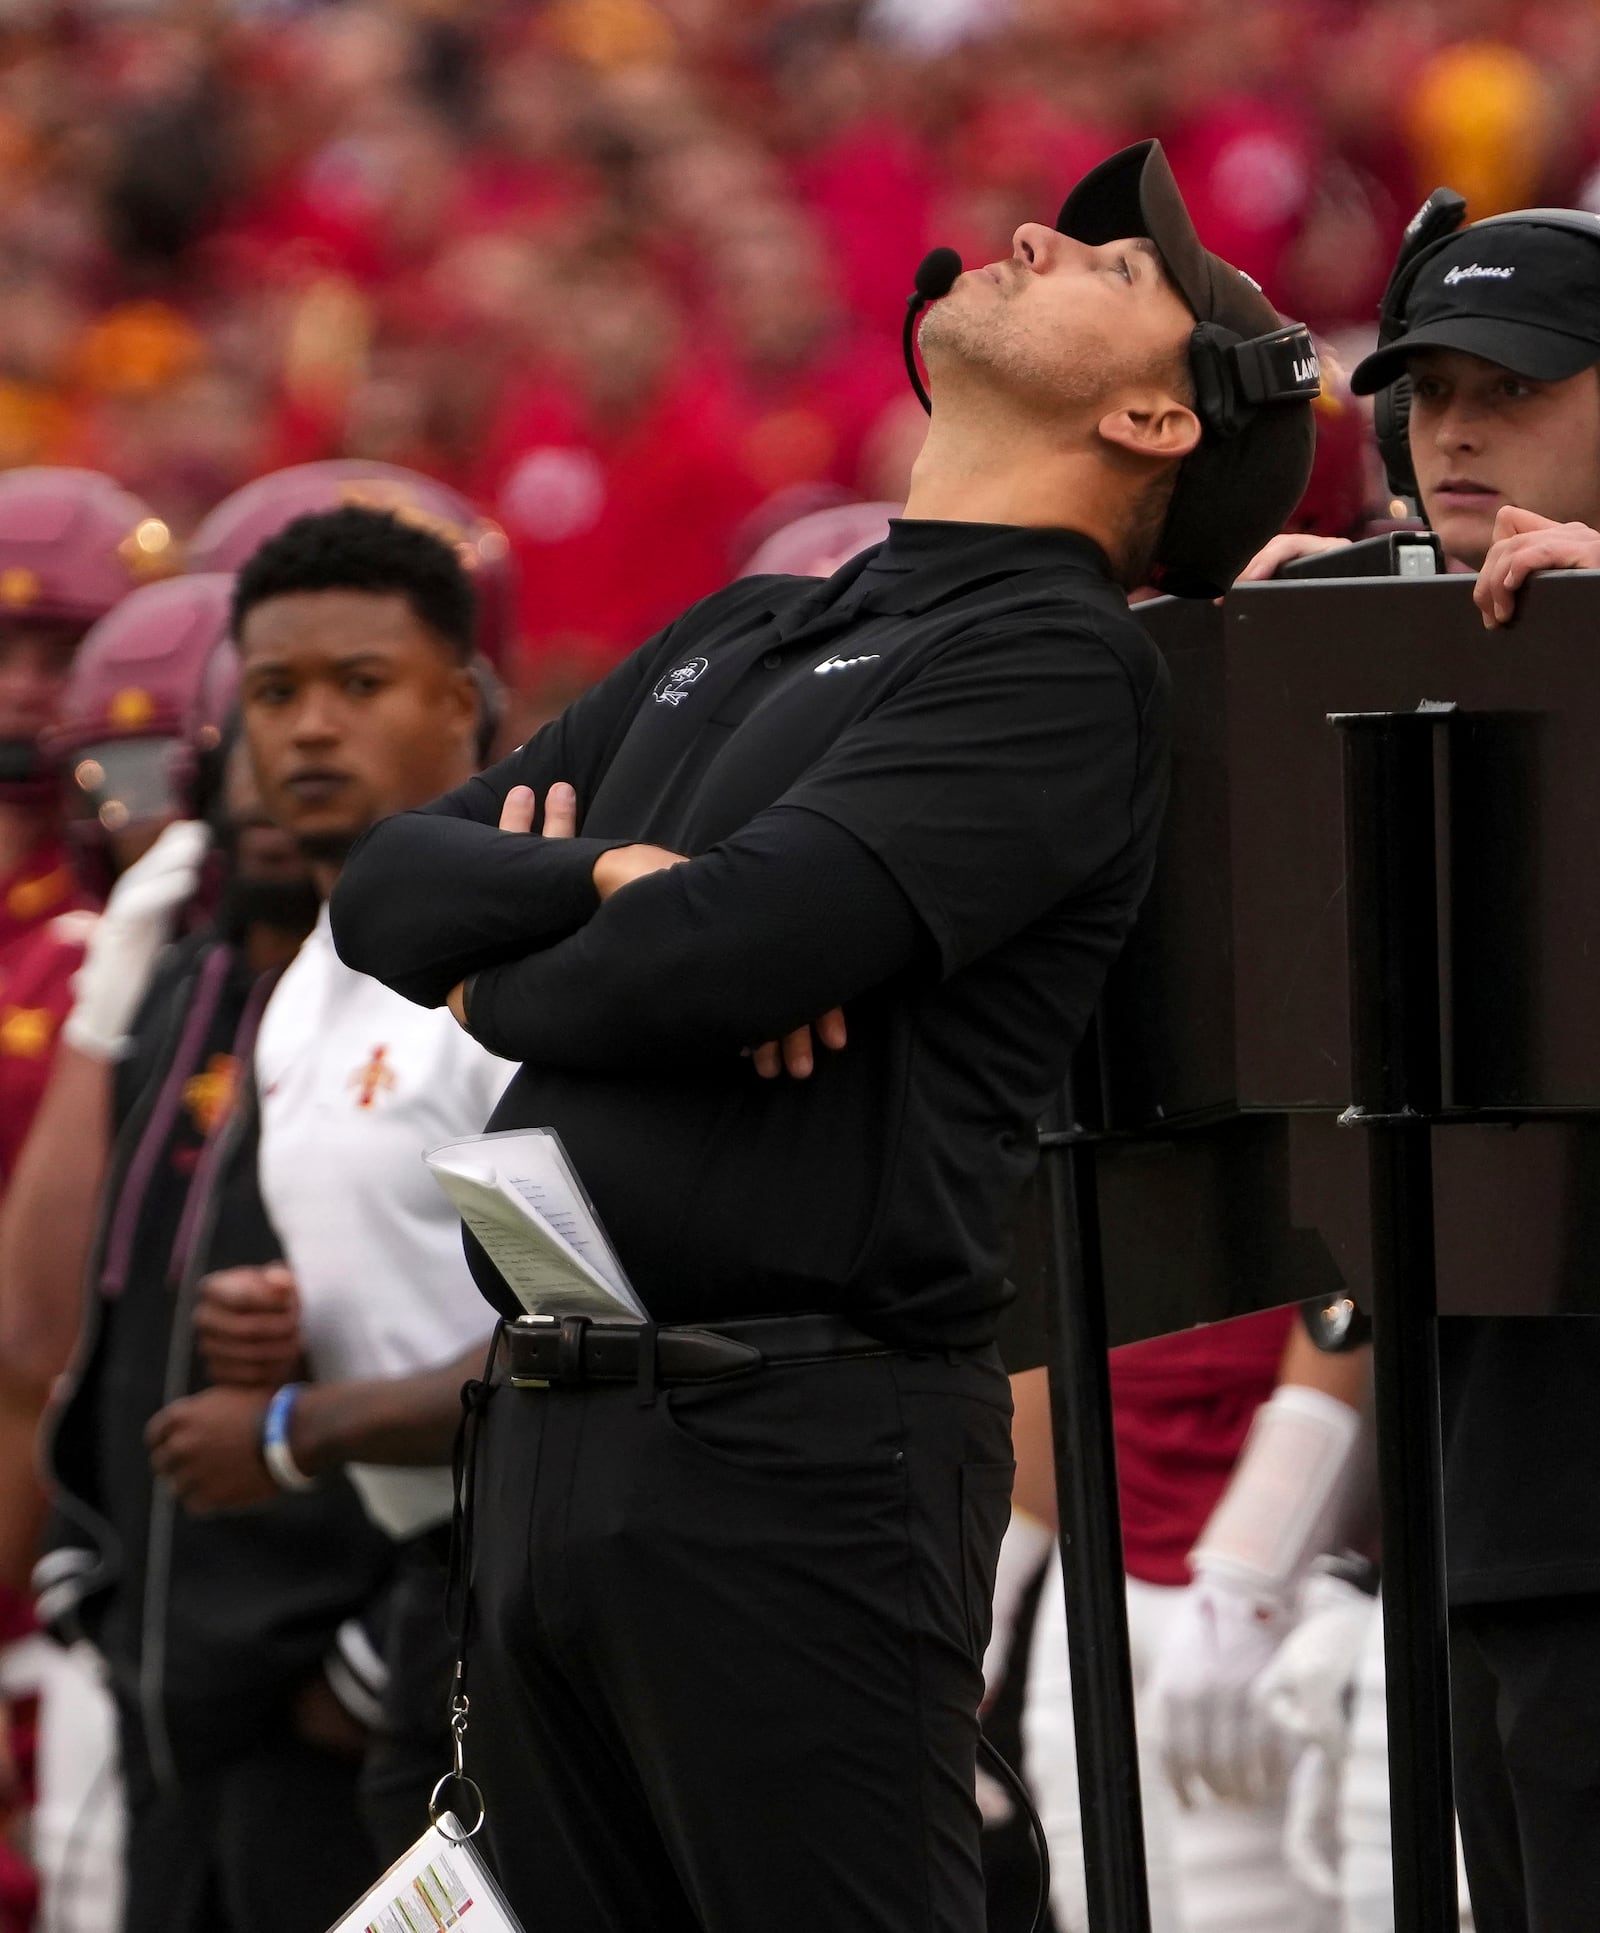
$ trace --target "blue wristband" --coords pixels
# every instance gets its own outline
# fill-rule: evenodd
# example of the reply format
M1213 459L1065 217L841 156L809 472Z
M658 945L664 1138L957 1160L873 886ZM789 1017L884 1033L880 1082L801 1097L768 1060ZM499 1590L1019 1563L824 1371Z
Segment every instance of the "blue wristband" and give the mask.
M306 1384L297 1382L283 1385L272 1396L263 1421L261 1448L262 1457L269 1473L280 1488L286 1491L304 1491L316 1487L317 1479L304 1473L294 1461L289 1445L289 1433L293 1410Z

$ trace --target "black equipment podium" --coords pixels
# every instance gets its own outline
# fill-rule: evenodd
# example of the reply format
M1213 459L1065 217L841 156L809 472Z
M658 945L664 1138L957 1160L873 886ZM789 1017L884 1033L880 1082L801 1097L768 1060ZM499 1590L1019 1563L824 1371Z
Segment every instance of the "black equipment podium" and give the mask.
M1600 1205L1600 893L1594 885L1600 842L1600 573L1568 573L1534 581L1511 628L1485 631L1465 579L1302 581L1243 587L1221 607L1164 600L1139 609L1169 663L1176 701L1173 787L1155 882L1054 1120L1018 1232L1021 1308L1043 1309L1050 1366L1091 1933L1149 1933L1105 1348L1292 1300L1348 1298L1372 1315L1383 1534L1396 1925L1410 1933L1453 1933L1457 1924L1435 1315L1600 1314L1593 1220Z

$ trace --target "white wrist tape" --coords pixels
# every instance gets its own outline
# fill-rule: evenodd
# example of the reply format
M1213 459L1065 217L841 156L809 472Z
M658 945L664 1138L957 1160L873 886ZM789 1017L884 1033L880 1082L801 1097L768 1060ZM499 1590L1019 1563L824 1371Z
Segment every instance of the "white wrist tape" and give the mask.
M1362 1429L1361 1412L1324 1392L1299 1385L1281 1385L1257 1412L1227 1489L1189 1556L1194 1573L1219 1576L1276 1599L1284 1599L1313 1558L1336 1544Z

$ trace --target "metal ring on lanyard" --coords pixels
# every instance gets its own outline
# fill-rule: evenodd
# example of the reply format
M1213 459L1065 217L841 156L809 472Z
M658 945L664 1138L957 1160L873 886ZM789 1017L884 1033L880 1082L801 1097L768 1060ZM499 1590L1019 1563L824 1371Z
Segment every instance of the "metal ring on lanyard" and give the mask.
M429 1800L429 1815L433 1826L454 1843L461 1844L475 1835L484 1823L485 1806L481 1789L464 1769L464 1741L469 1705L465 1694L459 1694L452 1700L450 1720L453 1744L453 1766L437 1781ZM451 1785L470 1790L476 1805L476 1817L470 1825L464 1825L451 1809L441 1807L441 1796ZM459 1832L452 1831L441 1821L447 1817L460 1828Z

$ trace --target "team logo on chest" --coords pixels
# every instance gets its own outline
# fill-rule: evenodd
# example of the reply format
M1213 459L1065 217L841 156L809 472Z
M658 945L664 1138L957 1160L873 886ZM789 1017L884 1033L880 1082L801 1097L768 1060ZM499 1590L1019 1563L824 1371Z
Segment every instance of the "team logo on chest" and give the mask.
M372 1110L381 1095L394 1089L398 1080L388 1061L388 1050L386 1045L381 1044L374 1047L366 1063L351 1074L346 1084L356 1093L356 1106L362 1110Z
M655 702L677 707L687 695L690 687L708 670L708 660L700 657L686 662L665 674L654 687Z
M207 1139L230 1112L237 1094L239 1065L235 1057L225 1053L211 1055L205 1069L188 1080L183 1088L183 1102L198 1133Z

